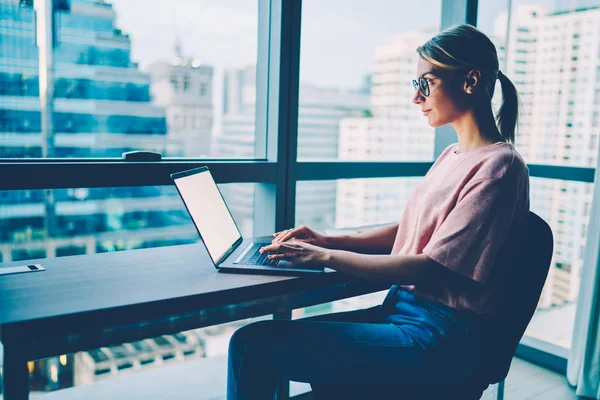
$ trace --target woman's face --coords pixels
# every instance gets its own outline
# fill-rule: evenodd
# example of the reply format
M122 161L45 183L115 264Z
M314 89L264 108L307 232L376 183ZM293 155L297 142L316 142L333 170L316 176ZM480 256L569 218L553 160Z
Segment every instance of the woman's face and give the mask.
M452 78L453 76L452 71L448 71L440 70L431 63L419 57L417 68L417 79L422 76L427 82L429 86L429 96L426 98L418 88L412 100L416 104L420 106L423 115L427 117L429 125L433 127L438 127L452 122L462 115L467 110L467 99L463 89L464 83Z

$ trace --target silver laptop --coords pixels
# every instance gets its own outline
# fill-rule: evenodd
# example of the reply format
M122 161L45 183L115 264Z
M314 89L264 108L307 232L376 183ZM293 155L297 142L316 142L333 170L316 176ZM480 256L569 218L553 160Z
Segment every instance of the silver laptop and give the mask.
M323 274L334 270L320 266L311 267L307 265L292 268L290 262L283 260L271 260L266 253L260 254L258 249L272 243L266 238L262 240L243 239L231 214L207 166L176 173L170 175L173 180L191 218L216 268L223 272L235 272L285 275L312 274Z

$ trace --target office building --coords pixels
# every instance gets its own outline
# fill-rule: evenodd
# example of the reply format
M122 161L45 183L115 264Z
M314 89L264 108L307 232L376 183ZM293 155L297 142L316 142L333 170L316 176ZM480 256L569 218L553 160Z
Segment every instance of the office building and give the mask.
M417 66L418 55L415 51L417 47L425 42L430 35L426 32L408 32L394 35L388 38L386 42L376 47L374 52L375 64L370 80L370 113L368 117L346 118L340 122L339 159L346 161L432 161L434 157L434 129L429 126L426 118L421 115L417 105L412 103L414 92L412 84ZM336 227L346 227L388 223L399 220L411 192L421 178L385 178L362 180L342 180L337 183Z
M516 142L517 147L527 162L533 164L572 165L592 168L596 166L600 131L600 81L597 67L599 63L600 33L597 28L600 23L600 8L594 7L555 12L551 12L539 6L519 6L513 13L511 20L506 67L506 73L513 81L520 95L523 110ZM531 183L531 208L555 227L555 249L553 265L539 306L547 307L560 305L577 300L586 237L592 199L592 184L539 178L532 178ZM496 22L495 35L506 41L506 15L501 15Z
M168 132L167 137L173 141L183 146L183 157L211 157L211 148L213 125L213 108L212 104L213 90L213 66L202 64L200 60L182 56L180 46L176 46L176 53L174 58L169 61L161 61L153 63L149 66L149 73L151 80L151 91L153 102L156 106L163 108L166 113Z

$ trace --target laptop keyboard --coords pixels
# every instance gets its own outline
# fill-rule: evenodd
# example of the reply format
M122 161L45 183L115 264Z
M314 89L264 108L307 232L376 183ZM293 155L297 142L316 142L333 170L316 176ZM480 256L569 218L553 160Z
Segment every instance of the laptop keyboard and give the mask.
M259 251L261 247L272 244L268 242L266 243L254 243L252 247L248 250L241 260L238 261L238 264L249 265L273 266L277 266L280 260L272 260L268 258L268 253L261 254Z

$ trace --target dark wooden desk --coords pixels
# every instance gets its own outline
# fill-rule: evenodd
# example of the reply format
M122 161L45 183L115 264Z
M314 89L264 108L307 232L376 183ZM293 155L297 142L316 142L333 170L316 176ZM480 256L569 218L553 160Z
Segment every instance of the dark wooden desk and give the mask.
M202 244L194 244L121 252L56 258L30 261L42 264L47 271L4 276L0 276L0 339L4 346L4 400L28 399L28 376L27 361L132 341L261 315L282 313L298 308L385 289L380 285L366 283L339 273L316 276L291 277L218 273L212 265ZM0 267L18 265L24 262L0 263Z

